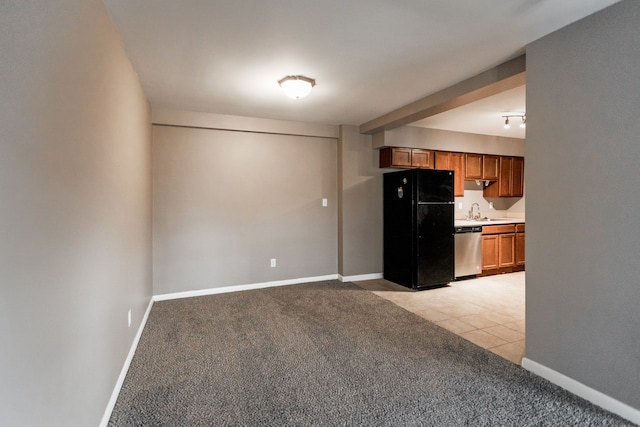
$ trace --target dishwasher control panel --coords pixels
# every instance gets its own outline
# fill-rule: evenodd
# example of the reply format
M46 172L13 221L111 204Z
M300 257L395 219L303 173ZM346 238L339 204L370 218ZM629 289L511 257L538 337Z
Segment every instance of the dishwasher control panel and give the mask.
M482 232L482 226L457 226L459 227L454 227L454 230L456 234L463 233L478 233Z

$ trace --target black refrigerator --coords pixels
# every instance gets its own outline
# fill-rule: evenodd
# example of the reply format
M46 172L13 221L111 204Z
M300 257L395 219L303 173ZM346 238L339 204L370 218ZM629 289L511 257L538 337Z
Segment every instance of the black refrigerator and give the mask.
M444 285L454 280L454 179L452 171L416 169L383 174L384 190L384 206L383 210L384 220L384 278L400 285L415 289L425 289Z

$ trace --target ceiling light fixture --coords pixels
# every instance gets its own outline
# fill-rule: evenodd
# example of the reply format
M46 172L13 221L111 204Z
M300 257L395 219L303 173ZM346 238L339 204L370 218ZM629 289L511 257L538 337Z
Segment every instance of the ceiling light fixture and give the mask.
M521 128L526 128L526 114L510 114L508 115L504 115L501 117L505 118L504 127L504 129L510 129L511 127L509 121L509 119L514 117L521 118L522 122L519 126Z
M278 81L278 83L282 88L287 96L294 99L299 99L304 97L308 95L316 83L314 79L299 75L293 76L287 76Z

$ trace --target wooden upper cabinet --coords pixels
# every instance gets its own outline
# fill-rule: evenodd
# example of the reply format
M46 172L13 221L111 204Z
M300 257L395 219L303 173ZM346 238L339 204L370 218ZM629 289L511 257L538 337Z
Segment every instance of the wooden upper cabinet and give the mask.
M524 159L521 157L499 157L498 181L485 188L483 193L484 197L522 197L524 184Z
M505 196L511 196L512 180L512 169L513 159L509 157L500 157L499 177L498 182L499 187L499 191L498 196L502 197Z
M429 150L394 147L386 147L381 149L379 155L379 168L426 168L430 169L433 168L432 152Z
M499 156L468 153L465 156L465 179L472 180L485 180L494 181L498 180L499 174Z
M418 149L412 149L411 163L413 167L433 169L432 152L428 150Z
M450 166L453 166L454 174L454 197L464 197L464 182L465 178L464 173L464 153L451 153Z
M483 156L479 154L475 154L467 153L465 156L465 179L471 179L469 180L478 179L483 179Z
M482 179L486 180L490 180L494 181L499 179L499 156L489 155L482 155Z
M379 165L381 168L390 167L407 168L411 167L411 148L406 148L386 147L381 149L379 155Z
M434 155L435 159L434 167L438 170L452 170L449 165L450 165L450 152L435 151Z
M481 154L440 151L435 151L424 149L397 147L383 147L379 153L379 168L422 168L427 169L450 170L454 171L454 197L464 197L464 179L491 181L490 185L484 188L483 197L522 197L524 192L524 158Z
M449 152L435 151L435 169L440 170L450 170L454 171L454 197L464 197L464 179L465 181L464 153L454 152Z
M512 160L512 177L511 196L518 197L522 197L524 193L524 159L519 157L514 157Z

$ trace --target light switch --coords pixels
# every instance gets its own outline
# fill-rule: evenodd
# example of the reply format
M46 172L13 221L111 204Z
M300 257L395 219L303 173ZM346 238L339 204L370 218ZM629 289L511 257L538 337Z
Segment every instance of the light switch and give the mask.
M322 201L322 205L323 207L327 207L328 205L328 200L325 198L323 198Z

